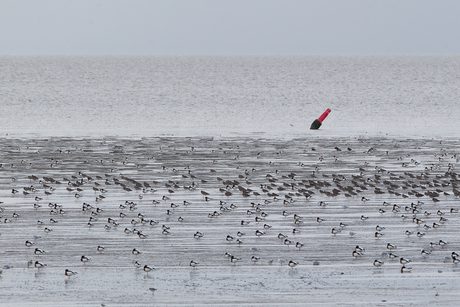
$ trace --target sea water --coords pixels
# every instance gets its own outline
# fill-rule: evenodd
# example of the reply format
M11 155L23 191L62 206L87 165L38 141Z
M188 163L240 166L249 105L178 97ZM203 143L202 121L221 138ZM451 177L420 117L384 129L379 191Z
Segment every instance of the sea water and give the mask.
M153 56L149 57L139 56L0 56L0 104L2 108L0 133L19 136L35 135L48 136L121 136L202 135L206 136L225 135L249 135L258 134L289 137L307 135L312 122L328 108L333 109L318 133L325 135L379 134L404 137L408 136L459 137L460 56Z

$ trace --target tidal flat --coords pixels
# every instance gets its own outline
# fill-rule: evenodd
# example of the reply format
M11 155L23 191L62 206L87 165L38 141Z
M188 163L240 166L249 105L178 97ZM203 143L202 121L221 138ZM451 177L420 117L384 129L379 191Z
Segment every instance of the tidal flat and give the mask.
M313 137L288 139L245 137L65 138L1 138L0 208L0 306L61 306L65 305L110 306L191 306L214 305L224 306L387 305L416 306L456 305L459 297L459 254L460 190L457 172L459 157L457 140L387 138L383 137ZM65 276L65 269L78 273L72 276ZM379 267L374 265L375 259L384 263Z

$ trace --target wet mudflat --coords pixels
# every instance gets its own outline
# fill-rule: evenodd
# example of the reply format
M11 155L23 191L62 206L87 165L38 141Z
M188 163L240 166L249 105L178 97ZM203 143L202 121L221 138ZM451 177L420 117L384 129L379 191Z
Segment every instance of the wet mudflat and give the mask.
M0 247L0 304L9 305L169 305L329 305L390 304L428 306L435 304L455 305L459 295L459 228L458 146L456 140L364 138L301 138L290 140L251 138L166 138L99 138L1 139L0 198L1 202ZM65 276L65 269L78 273L73 276ZM380 267L374 266L375 259L384 263Z

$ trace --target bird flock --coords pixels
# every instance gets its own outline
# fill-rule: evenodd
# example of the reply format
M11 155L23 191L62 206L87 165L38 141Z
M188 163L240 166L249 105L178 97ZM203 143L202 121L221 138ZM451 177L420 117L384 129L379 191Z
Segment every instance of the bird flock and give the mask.
M292 271L308 270L312 267L341 264L350 267L368 267L377 272L388 271L404 274L436 268L438 272L455 268L460 261L458 241L452 241L458 234L460 185L456 169L459 159L455 145L437 140L350 139L346 140L296 139L292 140L187 138L161 138L125 139L108 138L104 139L2 139L3 153L0 168L1 181L0 228L2 275L15 268L36 269L46 276L47 270L58 269L68 279L82 278L86 269L126 269L145 277L158 274L172 267L183 267L193 271L219 267L246 268L277 267Z

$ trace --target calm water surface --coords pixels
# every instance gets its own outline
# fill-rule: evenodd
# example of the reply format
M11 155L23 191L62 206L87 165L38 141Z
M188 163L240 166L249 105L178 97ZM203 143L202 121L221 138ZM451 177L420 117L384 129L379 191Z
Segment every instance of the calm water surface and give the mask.
M425 57L357 56L303 56L179 57L19 57L1 56L0 61L0 102L3 110L0 125L1 134L18 135L38 134L43 135L130 135L155 136L166 134L182 135L263 134L279 136L308 135L311 122L327 108L331 108L332 112L319 133L336 135L387 133L402 136L458 136L460 84L460 56Z

